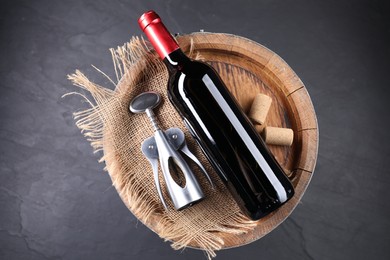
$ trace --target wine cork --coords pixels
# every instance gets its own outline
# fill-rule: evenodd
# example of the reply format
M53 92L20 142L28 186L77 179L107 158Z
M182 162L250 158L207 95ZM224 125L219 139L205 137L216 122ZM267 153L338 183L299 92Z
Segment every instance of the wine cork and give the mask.
M294 134L292 129L286 128L272 127L266 126L268 127L265 127L262 133L262 136L266 144L279 145L287 146L291 146L292 142L293 142Z
M262 94L258 94L255 98L251 106L251 108L249 114L249 118L250 118L255 122L259 124L264 124L269 110L272 102L272 100L269 96Z

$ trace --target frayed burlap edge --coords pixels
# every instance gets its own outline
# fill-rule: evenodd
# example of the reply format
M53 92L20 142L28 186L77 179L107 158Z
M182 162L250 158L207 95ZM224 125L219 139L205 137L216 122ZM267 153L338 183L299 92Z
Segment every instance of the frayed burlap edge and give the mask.
M107 124L107 110L124 105L123 101L128 102L133 94L118 87L113 91L92 82L82 73L78 70L73 74L67 76L75 85L87 91L91 95L92 99L79 92L72 92L65 95L80 95L88 102L90 108L74 113L76 125L91 144L95 152L103 151L105 155L98 161L107 163L105 169L109 172L112 182L125 204L136 217L147 226L157 218L158 222L154 227L157 234L167 241L172 241L171 245L175 250L183 249L189 246L194 246L205 251L209 259L216 256L215 251L223 248L224 243L223 234L242 234L254 229L257 223L250 220L241 213L234 207L233 213L225 217L222 216L205 224L205 229L195 234L184 225L178 225L172 217L161 210L161 206L144 191L144 185L131 173L131 169L124 168L120 163L116 163L117 149L121 149L126 143L117 143L109 149L105 146L113 142L111 133L115 133L115 129L111 129L113 125ZM115 82L103 72L96 68L101 73L113 84L117 86L124 81L130 84L131 89L136 89L138 84L162 71L166 71L165 66L150 49L149 45L142 38L134 37L123 46L116 49L110 49L112 56L117 82ZM118 113L118 120L124 121L128 117L128 113ZM202 209L202 202L198 208ZM179 215L184 219L183 215Z

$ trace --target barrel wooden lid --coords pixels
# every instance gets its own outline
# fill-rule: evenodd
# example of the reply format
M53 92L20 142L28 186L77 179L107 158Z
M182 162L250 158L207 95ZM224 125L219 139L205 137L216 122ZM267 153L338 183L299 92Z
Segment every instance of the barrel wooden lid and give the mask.
M201 58L215 68L229 89L241 105L245 112L249 112L250 106L256 94L261 93L272 97L272 104L266 120L266 125L276 127L286 127L294 130L294 140L291 147L279 146L269 146L271 151L289 176L295 188L295 196L279 209L257 222L254 229L244 234L220 234L224 242L223 248L237 247L255 241L270 232L287 218L300 201L311 179L316 162L318 150L318 130L315 112L309 95L303 83L285 61L272 51L257 43L245 38L228 34L199 32L181 36L177 38L183 51L188 52L192 45ZM143 223L158 234L162 225L158 225L159 216L150 216L148 223ZM106 161L107 165L112 162Z

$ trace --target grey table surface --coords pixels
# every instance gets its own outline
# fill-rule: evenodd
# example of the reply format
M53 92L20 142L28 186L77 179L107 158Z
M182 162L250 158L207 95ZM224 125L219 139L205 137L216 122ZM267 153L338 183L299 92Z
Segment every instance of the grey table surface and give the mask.
M198 31L224 32L244 36L265 45L285 59L306 85L317 113L320 132L320 145L317 165L314 176L301 202L289 218L269 235L246 246L218 252L217 259L390 259L390 212L389 197L390 173L388 164L390 156L389 139L390 39L389 5L384 1L269 1L129 1L119 0L107 1L93 0L71 1L1 1L0 14L0 239L0 259L205 259L203 252L191 249L177 251L138 221L127 209L112 186L108 174L102 170L104 165L98 163L99 154L93 154L92 149L74 124L72 112L86 106L78 97L60 98L64 93L77 90L65 77L78 68L100 84L109 85L90 65L92 64L111 75L115 75L108 48L121 45L133 35L142 35L136 21L145 10L154 9L161 15L172 32L187 33Z

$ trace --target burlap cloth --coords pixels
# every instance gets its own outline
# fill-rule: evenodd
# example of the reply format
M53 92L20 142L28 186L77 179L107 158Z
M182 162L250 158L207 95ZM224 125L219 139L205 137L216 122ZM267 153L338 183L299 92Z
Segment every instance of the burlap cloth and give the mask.
M72 92L84 97L90 105L88 109L74 113L77 127L83 132L95 151L103 150L104 154L100 161L105 163L113 184L123 201L132 213L141 221L157 233L161 238L171 241L173 249L182 249L188 246L204 249L210 259L215 256L215 251L224 247L224 234L241 234L253 229L257 223L250 220L242 214L226 188L214 171L184 126L182 120L168 100L166 91L168 75L166 67L143 39L133 38L130 42L115 50L111 49L117 80L116 82L107 77L116 87L114 91L93 83L78 70L68 78L76 85L88 91L91 95L92 99L78 92ZM164 210L157 193L150 164L141 152L140 146L143 140L153 135L153 130L150 122L145 114L132 114L128 108L133 97L145 91L156 91L162 95L162 104L154 110L160 125L164 129L177 126L185 132L187 142L191 151L198 157L210 175L215 185L214 191L197 168L193 167L206 196L204 201L182 211L175 211L166 193L160 168L160 181L168 206L168 211ZM187 54L196 59L196 51L191 52Z

